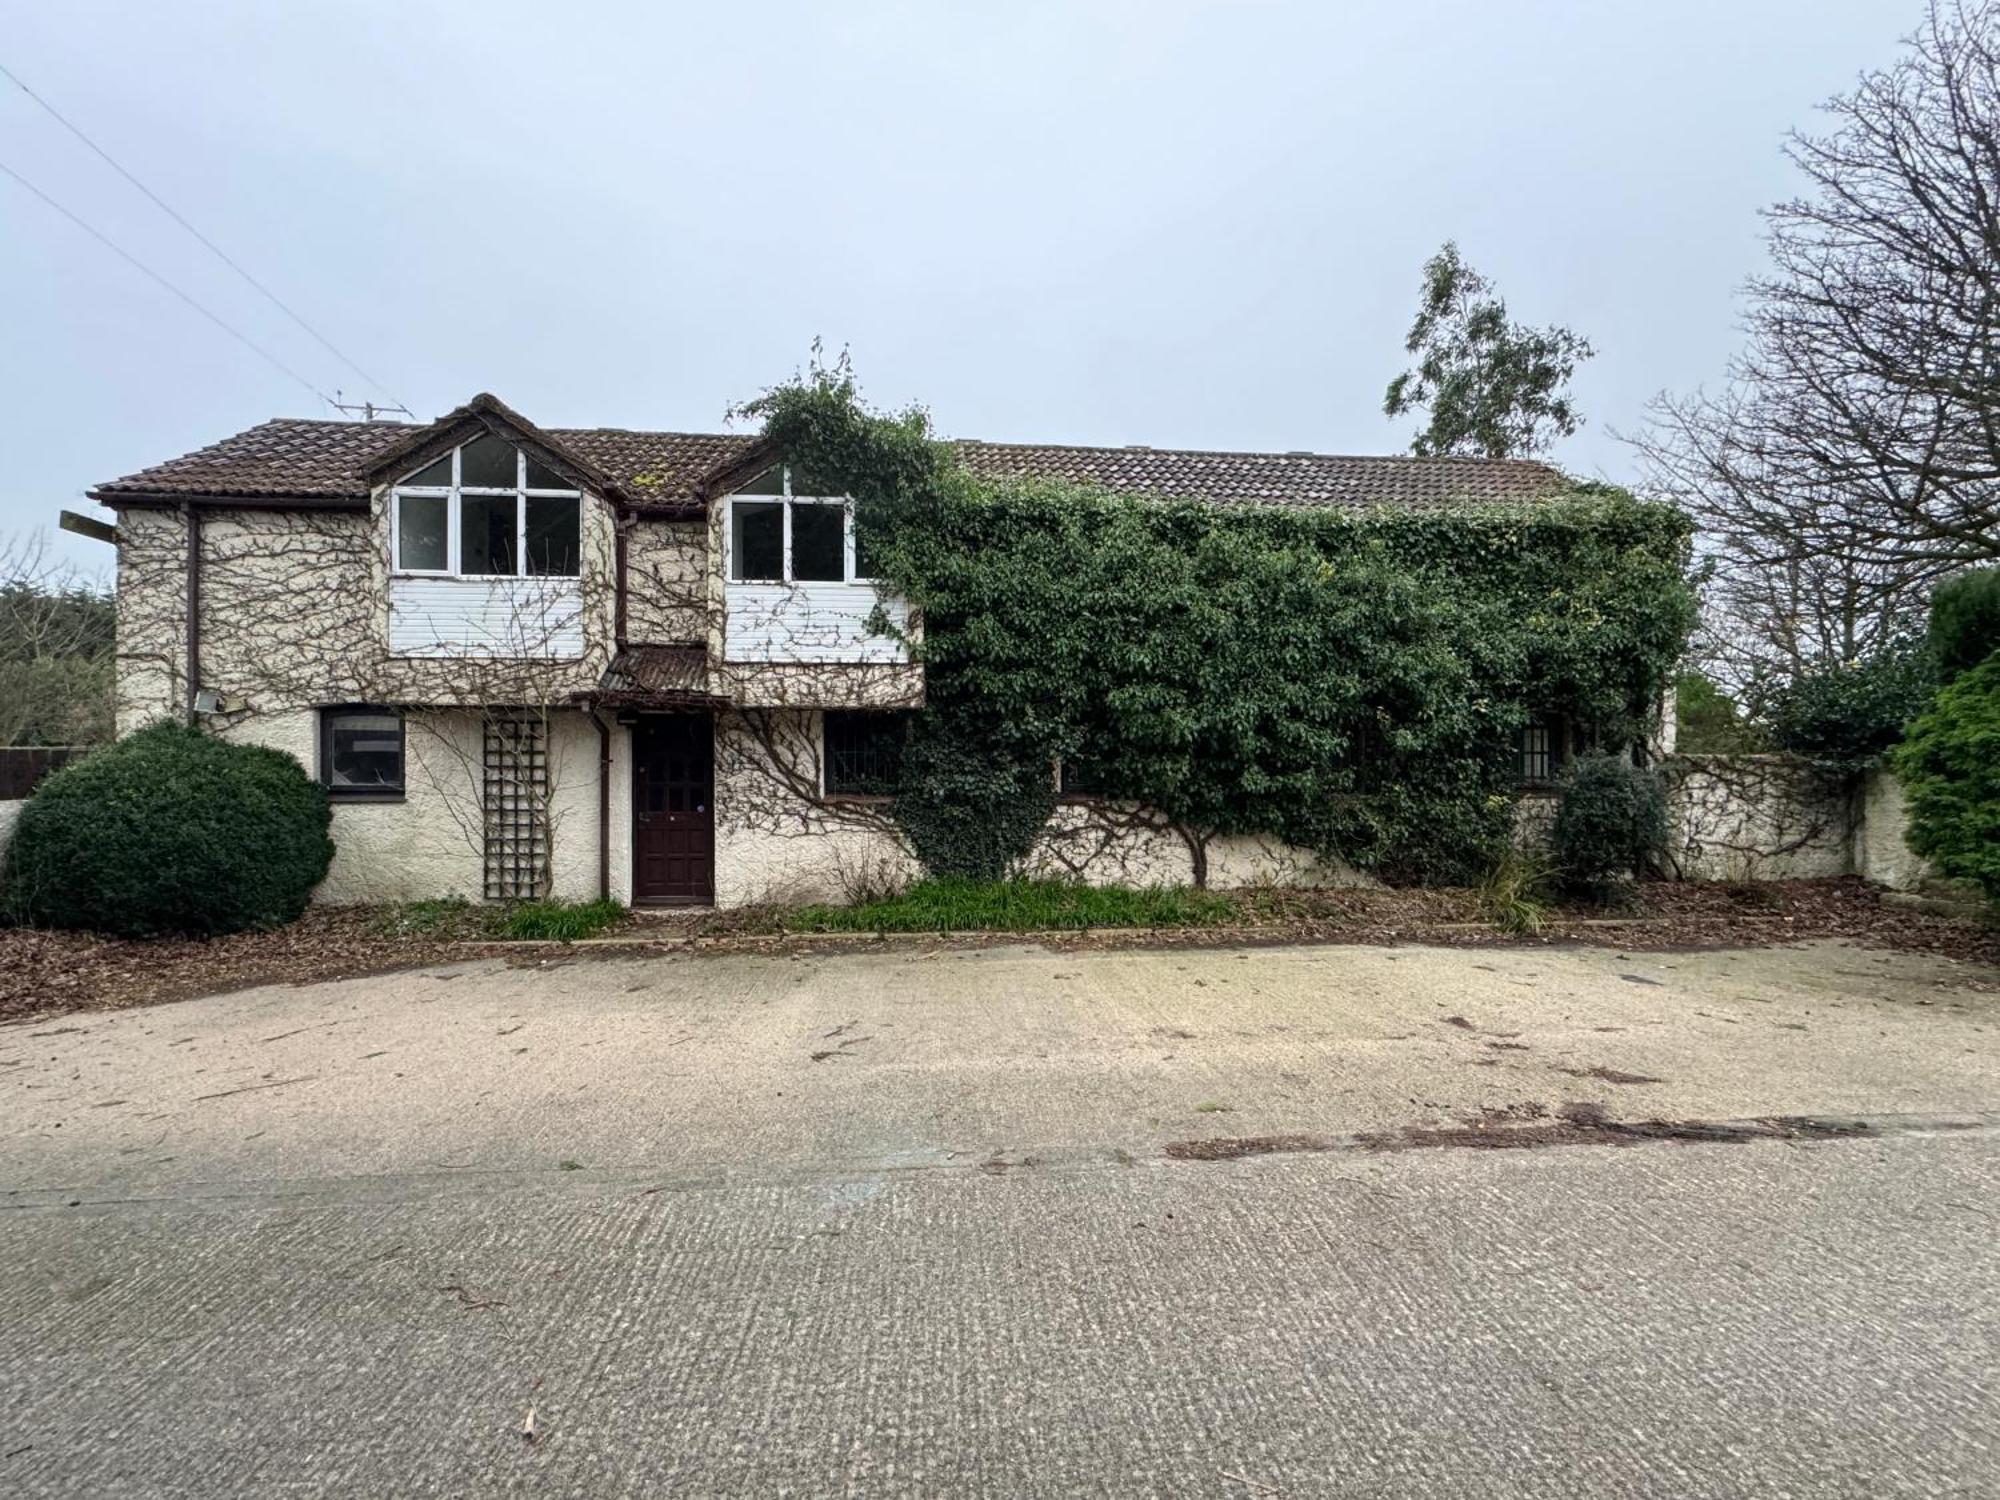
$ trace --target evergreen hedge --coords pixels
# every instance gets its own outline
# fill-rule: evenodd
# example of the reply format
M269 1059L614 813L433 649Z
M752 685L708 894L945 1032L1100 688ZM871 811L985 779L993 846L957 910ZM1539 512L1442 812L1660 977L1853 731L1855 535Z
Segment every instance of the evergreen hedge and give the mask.
M1939 693L1933 706L1917 719L1895 757L1895 769L1904 786L1910 818L1908 841L1913 850L1929 858L1943 876L1975 884L1989 899L2000 900L2000 650L1979 665L1961 673Z
M1932 596L1928 640L1941 679L1947 681L1976 666L2000 648L2000 566L1964 572L1940 585Z
M292 757L270 748L227 743L177 723L158 723L85 757L41 782L22 809L0 877L0 907L13 922L126 936L209 935L280 925L297 917L331 862L330 811L325 794Z

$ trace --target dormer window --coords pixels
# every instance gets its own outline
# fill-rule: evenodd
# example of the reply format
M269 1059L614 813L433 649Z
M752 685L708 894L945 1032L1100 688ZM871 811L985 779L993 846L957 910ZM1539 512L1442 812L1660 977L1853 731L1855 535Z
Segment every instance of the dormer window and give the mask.
M472 439L399 482L392 494L393 569L396 573L453 577L579 577L581 494L568 481L501 438L489 433Z
M857 553L851 507L835 488L790 465L774 465L735 490L730 499L727 523L728 577L732 582L789 584L861 582L869 578Z

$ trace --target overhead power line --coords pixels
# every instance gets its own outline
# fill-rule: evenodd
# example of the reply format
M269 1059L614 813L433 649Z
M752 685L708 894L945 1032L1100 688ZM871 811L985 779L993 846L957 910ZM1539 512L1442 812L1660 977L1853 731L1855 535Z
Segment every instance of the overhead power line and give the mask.
M313 384L269 351L233 326L178 286L156 271L3 162L0 162L0 171L198 313L310 392L317 399L331 405L331 400Z
M340 361L376 389L395 398L385 385L363 369L287 304L113 157L82 130L1 63L0 74L10 81L150 201Z

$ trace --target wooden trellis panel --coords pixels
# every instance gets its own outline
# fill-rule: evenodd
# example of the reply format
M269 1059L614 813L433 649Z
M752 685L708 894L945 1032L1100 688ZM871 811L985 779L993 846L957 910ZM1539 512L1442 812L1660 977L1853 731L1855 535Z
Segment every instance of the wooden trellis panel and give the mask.
M538 899L547 892L549 869L547 726L539 716L490 717L485 721L483 798L485 897L490 900Z

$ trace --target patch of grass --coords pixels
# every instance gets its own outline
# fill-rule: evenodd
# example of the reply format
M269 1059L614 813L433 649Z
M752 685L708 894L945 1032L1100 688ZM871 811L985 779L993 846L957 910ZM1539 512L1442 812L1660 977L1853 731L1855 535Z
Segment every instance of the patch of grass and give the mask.
M583 1165L580 1161L573 1159L564 1159L558 1163L560 1171L574 1171L581 1170Z
M497 934L505 938L519 940L549 940L572 942L593 936L625 915L625 908L617 901L600 900L587 902L542 901L525 903L508 910L498 923Z
M441 899L421 900L386 907L378 915L374 924L378 932L386 936L442 935L471 926L482 925L483 914L462 896Z
M918 883L898 896L849 907L812 905L784 914L783 928L795 932L1027 931L1053 929L1207 926L1235 919L1238 905L1225 895L1183 888L1092 887L1058 881L1020 879L986 882L960 878L939 878Z

